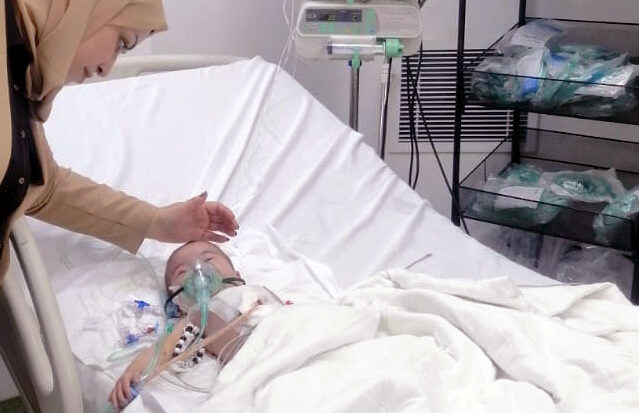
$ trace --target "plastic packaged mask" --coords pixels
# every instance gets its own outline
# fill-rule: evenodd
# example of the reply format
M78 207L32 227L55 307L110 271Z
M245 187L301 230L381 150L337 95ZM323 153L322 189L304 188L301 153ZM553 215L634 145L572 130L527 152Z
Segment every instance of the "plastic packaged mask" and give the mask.
M557 195L566 197L576 201L591 203L604 202L612 202L625 194L625 189L617 177L616 171L613 168L608 170L589 170L581 172L565 171L554 173L544 173L542 177L551 183L550 188Z
M567 199L557 195L546 188L548 184L542 179L543 171L534 165L524 164L513 164L499 176L489 176L482 192L478 192L471 207L473 212L479 216L491 219L497 216L502 221L514 226L527 228L548 223L561 211L561 207L567 204Z
M594 219L593 227L597 235L597 241L606 245L610 245L614 240L627 238L632 235L632 228L630 220L639 213L639 188L635 188L622 197L607 205L601 213Z

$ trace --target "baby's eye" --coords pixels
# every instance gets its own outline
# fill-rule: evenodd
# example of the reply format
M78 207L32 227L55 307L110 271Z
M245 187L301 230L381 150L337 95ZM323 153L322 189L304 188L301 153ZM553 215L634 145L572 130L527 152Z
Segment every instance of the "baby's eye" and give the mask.
M213 257L207 257L209 258L205 258L205 262L208 263L209 263L213 261Z

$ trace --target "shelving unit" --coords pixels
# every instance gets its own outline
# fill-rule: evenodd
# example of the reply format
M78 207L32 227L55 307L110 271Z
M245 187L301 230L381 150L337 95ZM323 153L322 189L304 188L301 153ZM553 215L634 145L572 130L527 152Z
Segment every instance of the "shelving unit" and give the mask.
M635 304L639 303L639 218L624 218L601 214L607 203L565 202L556 202L542 196L534 200L498 190L491 191L486 189L489 176L503 176L509 173L514 164L524 164L550 172L616 168L618 180L628 189L639 186L639 144L628 142L545 130L529 129L522 126L522 116L527 113L548 114L629 124L639 124L639 83L623 86L618 86L603 82L596 84L572 80L560 80L543 77L529 77L478 70L477 66L483 59L497 54L495 47L499 40L489 47L472 64L464 64L464 52L466 17L466 0L459 0L457 70L453 180L452 220L457 226L465 218L606 247L631 253L634 261L634 278L631 297ZM513 110L511 135L506 139L462 180L460 174L462 117L466 106L471 104ZM571 29L567 40L575 44L596 45L607 49L626 51L635 65L639 62L639 25L631 24L563 20L561 24ZM528 82L535 87L559 88L570 91L597 86L624 98L595 98L567 100L563 102L521 100L516 103L500 98L499 85L513 81ZM519 0L519 20L513 28L524 25L531 21L526 15L526 0ZM609 231L604 238L594 229L593 224L604 220ZM542 211L548 215L548 219L525 219L529 211ZM495 89L476 87L471 91L471 78L487 84L498 85ZM509 210L497 207L499 205L510 205ZM599 106L593 110L593 102ZM507 213L517 209L519 213Z

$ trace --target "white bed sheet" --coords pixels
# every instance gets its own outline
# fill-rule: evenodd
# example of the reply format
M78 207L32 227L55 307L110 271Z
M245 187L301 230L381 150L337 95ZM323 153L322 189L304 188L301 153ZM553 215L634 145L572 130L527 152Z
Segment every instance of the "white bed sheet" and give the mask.
M502 275L524 284L547 284L551 281L508 260L462 233L433 209L389 169L363 141L361 136L344 125L286 73L257 58L224 66L160 74L67 88L60 94L46 128L51 145L59 163L158 205L179 201L208 190L209 198L222 201L236 212L241 226L238 242L250 243L252 238L267 235L273 249L286 252L286 263L300 260L326 266L308 271L308 288L330 295L387 268L400 267L419 262L411 268L438 276L483 279ZM115 251L104 244L39 223L32 224L66 317L75 315L71 298L77 290L68 269L113 260ZM82 382L91 384L89 397L101 398L113 383L102 371L81 366ZM145 256L165 259L175 246L146 241L140 250ZM93 288L107 282L109 275L89 277Z

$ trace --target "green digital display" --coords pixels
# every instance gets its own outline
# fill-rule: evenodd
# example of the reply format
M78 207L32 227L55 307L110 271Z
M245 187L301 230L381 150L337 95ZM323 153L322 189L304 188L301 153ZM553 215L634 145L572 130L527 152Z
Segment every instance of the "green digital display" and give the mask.
M358 23L362 22L362 10L350 9L308 9L306 12L306 22L324 22L347 23Z

